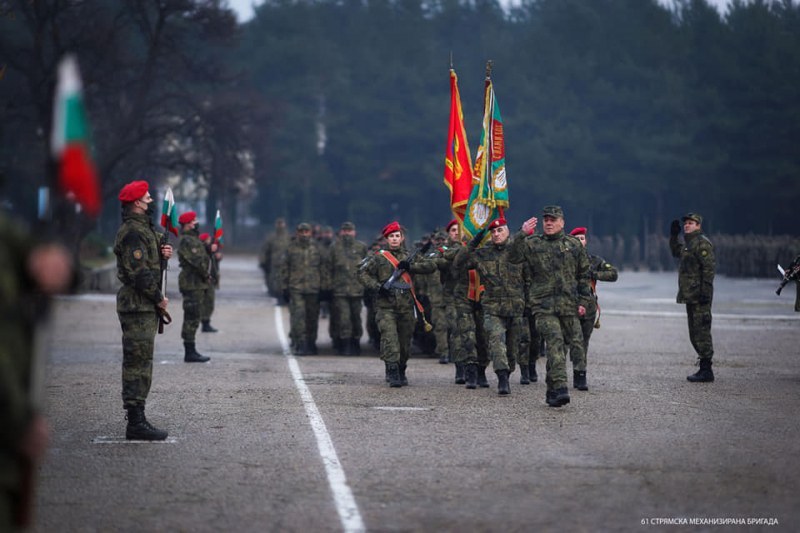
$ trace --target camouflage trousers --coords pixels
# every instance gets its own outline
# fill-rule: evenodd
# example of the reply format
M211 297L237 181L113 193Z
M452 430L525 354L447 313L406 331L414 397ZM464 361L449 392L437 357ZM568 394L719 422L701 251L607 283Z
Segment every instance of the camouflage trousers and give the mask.
M290 325L290 336L295 346L301 341L305 340L314 343L316 342L320 309L319 294L316 292L308 294L304 294L296 291L291 291L289 303Z
M486 335L484 329L483 312L479 306L472 304L459 302L447 308L451 316L450 320L454 325L449 339L452 361L456 363L478 363L485 367L489 360L487 349Z
M579 323L581 332L582 342L578 345L570 344L569 348L570 354L570 359L573 365L573 370L586 370L587 364L588 347L590 338L594 330L594 325L596 317L596 313L579 318Z
M380 341L380 333L377 324L376 315L377 313L374 300L374 295L368 293L364 298L364 304L366 308L366 329L370 340Z
M335 316L336 320L335 328L332 326L331 335L342 339L353 338L360 339L363 334L363 328L361 315L362 311L362 297L334 296L331 308L331 321L333 324Z
M439 356L450 354L449 337L449 332L450 328L448 319L447 308L443 305L438 305L430 307L430 321L433 328L433 333L435 340L435 355Z
M566 345L582 346L582 339L579 321L577 316L559 316L537 312L534 316L536 329L543 338L547 346L546 381L548 390L553 390L567 386L566 353ZM580 368L574 368L574 370L585 370Z
M213 313L215 305L215 294L216 290L213 286L203 291L203 295L202 300L200 317L201 321L209 321Z
M201 318L204 294L204 289L193 290L182 292L183 301L182 303L184 315L181 333L181 337L184 342L191 343L195 342L196 333L199 326Z
M123 407L144 406L151 386L153 365L154 341L158 326L158 320L156 312L137 312L135 313L118 313L122 331L122 348L123 352L122 369L122 393Z
M541 356L543 340L541 335L537 330L534 317L528 314L527 318L529 335L528 336L528 360L530 364L535 364L537 359Z
M483 321L487 344L487 350L495 372L506 370L511 373L515 370L517 358L520 351L520 341L523 334L523 316L499 316L488 313L484 313Z
M691 304L687 303L686 306L690 341L700 359L706 359L711 360L713 356L713 344L711 332L712 317L711 310L711 304Z
M380 335L380 343L381 359L387 363L394 363L407 364L410 354L410 347L416 321L413 308L409 306L401 308L394 307L390 308L384 307L378 307L376 311L376 320Z

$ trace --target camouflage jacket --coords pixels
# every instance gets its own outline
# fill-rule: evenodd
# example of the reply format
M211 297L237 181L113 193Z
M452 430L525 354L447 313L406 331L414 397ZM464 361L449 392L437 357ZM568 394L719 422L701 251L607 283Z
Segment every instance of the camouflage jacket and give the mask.
M591 306L592 296L589 275L589 260L586 252L579 240L562 232L552 235L535 234L527 237L522 231L516 235L509 249L509 261L513 263L527 263L530 270L530 283L527 306L533 314L541 313L562 316L576 316L578 312L578 305Z
M331 245L329 257L331 289L334 296L362 297L365 289L358 279L358 269L361 262L366 256L368 250L366 244L349 236L339 238Z
M306 294L317 293L329 285L328 279L329 269L326 263L325 256L320 248L319 244L311 240L302 240L295 238L290 243L286 250L281 266L281 273L282 287L291 291Z
M433 272L425 274L418 274L415 278L415 286L418 296L424 296L426 301L432 306L439 307L445 305L444 294L444 289L442 283L441 271L439 267L439 261L443 259L441 250L437 248L431 248L425 256L425 259L431 261L436 264L436 268Z
M599 256L589 254L589 273L593 297L590 301L590 305L586 306L586 316L590 316L595 314L597 310L597 302L598 300L595 285L595 281L614 282L618 280L618 272L616 268Z
M670 236L670 248L673 256L680 259L679 268L679 288L677 298L677 303L699 304L711 304L713 299L713 285L715 273L715 259L713 246L709 239L700 230L684 235L684 244L680 243L677 236Z
M179 246L178 254L179 264L181 271L179 277L179 288L181 292L209 289L211 286L209 278L210 268L210 258L207 252L205 245L198 237L199 233L198 228L183 231Z
M453 262L458 252L464 245L460 242L456 242L448 240L446 245L438 248L438 253L434 260L439 270L439 274L442 287L442 291L443 305L452 305L455 301L456 287L458 283L458 272L453 266Z
M117 295L117 312L155 312L155 306L165 298L161 291L161 263L160 246L162 234L157 232L151 218L144 214L124 213L122 225L116 235L114 250L117 260L117 277L123 283Z
M506 242L499 244L489 242L480 248L472 249L468 246L463 247L461 252L457 255L454 261L454 267L461 270L476 269L480 276L480 280L485 289L480 298L481 305L484 311L490 314L500 316L522 316L525 306L525 297L523 281L523 265L509 262L508 257L511 241L510 237Z
M372 290L376 292L375 305L378 308L410 309L414 305L413 298L409 290L393 290L388 294L382 294L378 292L382 284L391 276L395 269L391 262L384 255L385 251L391 253L399 262L408 258L410 253L402 247L397 250L381 250L367 257L360 267L358 273L358 279L367 290ZM415 274L423 274L430 273L436 270L436 264L432 261L418 256L410 266L410 273L413 281Z
M268 274L274 271L279 274L281 262L284 257L290 241L288 233L285 229L276 229L274 233L267 238L262 248L259 260L260 267Z

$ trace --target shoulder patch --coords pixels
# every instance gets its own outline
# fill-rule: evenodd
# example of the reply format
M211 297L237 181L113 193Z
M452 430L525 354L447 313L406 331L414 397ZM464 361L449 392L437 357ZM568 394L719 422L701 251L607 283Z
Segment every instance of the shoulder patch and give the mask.
M143 257L143 253L141 249L134 249L132 253L133 257L137 260L141 260Z
M706 256L708 255L708 251L704 249L700 251L702 256Z

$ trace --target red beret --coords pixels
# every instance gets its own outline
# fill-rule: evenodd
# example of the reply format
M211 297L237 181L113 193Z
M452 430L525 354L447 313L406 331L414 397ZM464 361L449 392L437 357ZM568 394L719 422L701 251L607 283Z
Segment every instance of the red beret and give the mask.
M446 227L446 231L449 231L452 226L456 224L459 224L459 220L457 219L453 219L448 223Z
M118 197L121 202L127 203L132 202L141 198L148 192L149 186L147 182L142 180L136 180L138 181L133 181L125 185L121 190Z
M202 241L204 241L210 237L209 233L202 233L199 235L199 239Z
M386 237L390 234L401 230L401 226L397 221L393 221L385 226L382 231L382 236Z
M184 213L182 213L179 217L178 222L181 224L186 224L190 223L196 219L197 217L196 213L193 211L188 211Z
M587 231L587 227L575 227L569 234L573 236L578 235L586 235Z
M501 217L501 218L496 219L489 224L488 229L491 230L502 226L506 226L508 224L507 223L506 219Z

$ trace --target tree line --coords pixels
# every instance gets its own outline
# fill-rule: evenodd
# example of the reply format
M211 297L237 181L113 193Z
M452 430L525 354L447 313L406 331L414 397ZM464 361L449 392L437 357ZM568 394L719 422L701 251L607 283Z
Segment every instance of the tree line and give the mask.
M655 0L527 0L505 11L495 0L323 0L312 2L268 0L256 8L254 19L240 25L222 0L172 0L40 1L0 1L0 171L6 180L2 198L16 211L33 217L37 187L46 179L47 135L56 61L65 50L78 53L107 206L95 232L112 236L119 214L115 196L122 182L144 177L159 186L172 185L183 205L223 209L229 243L258 240L278 216L333 225L350 219L367 235L395 218L419 234L449 221L448 192L442 181L449 94L450 58L458 74L468 136L474 153L480 134L485 61L493 60L492 78L504 122L512 226L551 203L564 206L568 225L587 225L593 234L642 241L665 234L670 220L688 211L701 212L711 233L769 235L796 234L800 181L800 7L789 0L733 1L724 16L703 0L683 0L666 7ZM637 262L647 262L643 245Z

